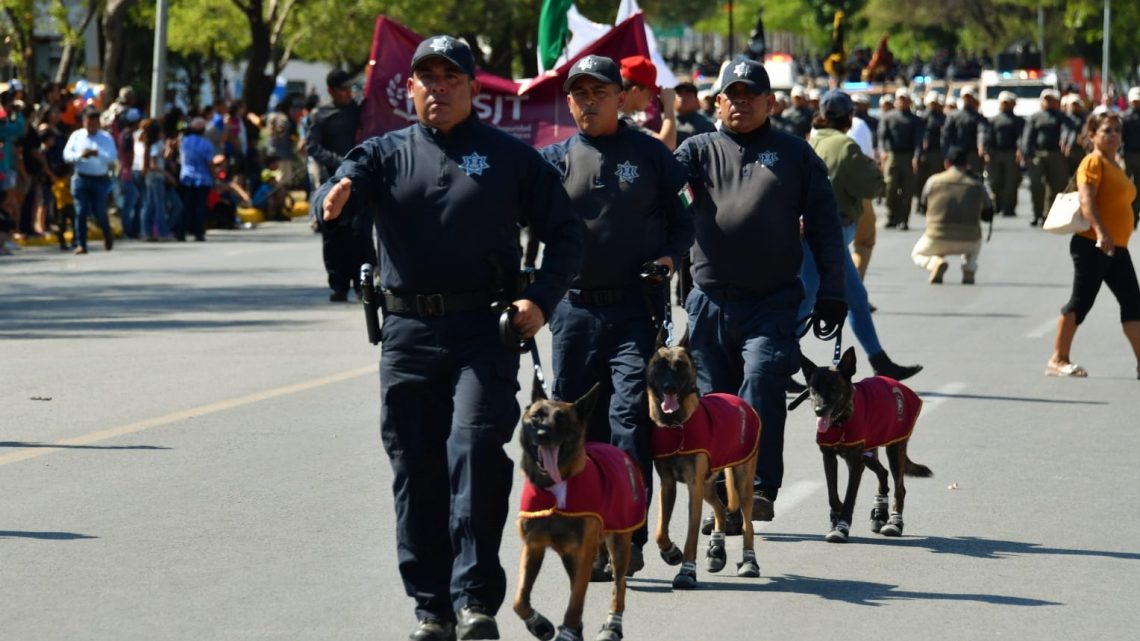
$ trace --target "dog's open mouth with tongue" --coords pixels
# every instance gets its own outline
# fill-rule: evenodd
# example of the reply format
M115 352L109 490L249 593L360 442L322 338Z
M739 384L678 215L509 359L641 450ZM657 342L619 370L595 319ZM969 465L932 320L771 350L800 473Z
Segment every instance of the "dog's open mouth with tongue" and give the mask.
M537 448L540 462L543 470L553 483L545 489L555 496L557 506L565 509L566 493L566 484L559 469L559 457L560 445L553 445L538 445Z

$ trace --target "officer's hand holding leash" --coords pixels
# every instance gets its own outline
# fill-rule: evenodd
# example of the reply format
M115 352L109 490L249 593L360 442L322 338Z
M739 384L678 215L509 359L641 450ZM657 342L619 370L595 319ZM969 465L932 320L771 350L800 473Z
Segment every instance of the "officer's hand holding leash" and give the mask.
M818 298L813 313L809 322L814 335L821 340L833 340L842 330L847 314L847 306L844 301L830 298Z
M342 179L332 187L325 197L323 204L322 218L325 222L337 219L340 215L351 194L352 188L352 183L351 179L346 177Z
M545 323L545 317L541 309L533 302L527 299L518 299L511 304L518 310L512 315L511 322L512 326L523 340L529 340L533 338Z

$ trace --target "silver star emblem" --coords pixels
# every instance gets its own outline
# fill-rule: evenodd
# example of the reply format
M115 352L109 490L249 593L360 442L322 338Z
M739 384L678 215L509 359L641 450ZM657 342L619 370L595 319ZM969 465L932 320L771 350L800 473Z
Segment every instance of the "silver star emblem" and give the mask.
M627 161L618 165L615 174L621 182L632 183L639 177L638 168Z
M595 66L595 62L592 58L588 57L581 60L578 64L579 70L592 70Z
M734 67L733 71L734 75L741 78L745 76L747 72L748 67L745 62L741 62Z
M450 43L445 37L439 37L434 39L431 45L430 44L432 50L437 52L446 51L451 47Z
M490 169L490 165L487 162L487 157L474 152L472 154L462 157L463 162L461 167L468 176L476 175L481 176L484 170Z

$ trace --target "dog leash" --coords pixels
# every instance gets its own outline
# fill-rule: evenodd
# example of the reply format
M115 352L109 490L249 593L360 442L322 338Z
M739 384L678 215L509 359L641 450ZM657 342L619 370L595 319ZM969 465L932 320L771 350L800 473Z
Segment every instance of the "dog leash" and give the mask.
M548 398L550 391L546 382L536 341L534 338L528 339L523 339L514 328L513 319L518 310L517 305L498 303L493 308L500 312L498 331L501 343L507 348L520 354L529 352L532 359L532 365L534 373L534 379Z

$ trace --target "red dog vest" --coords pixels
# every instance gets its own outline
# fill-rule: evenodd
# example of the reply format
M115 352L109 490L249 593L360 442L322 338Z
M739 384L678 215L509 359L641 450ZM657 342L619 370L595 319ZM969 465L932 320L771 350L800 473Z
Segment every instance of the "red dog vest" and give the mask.
M604 533L632 531L641 526L646 520L646 491L642 474L636 462L623 451L608 444L589 442L585 444L587 463L581 472L566 480L565 506L559 507L554 493L539 487L524 478L519 518L537 518L557 514L573 517L589 516L601 520Z
M701 453L709 456L710 474L745 461L755 453L758 447L760 432L760 421L756 411L740 397L728 394L714 393L701 397L699 406L693 414L680 428L655 425L652 434L653 457L660 458Z
M849 445L862 445L866 450L887 445L907 438L911 433L921 410L922 401L910 388L889 377L875 376L866 378L854 384L853 397L854 403L852 416L844 424L825 426L821 424L817 432L817 443L824 446Z

